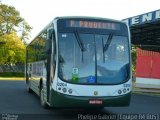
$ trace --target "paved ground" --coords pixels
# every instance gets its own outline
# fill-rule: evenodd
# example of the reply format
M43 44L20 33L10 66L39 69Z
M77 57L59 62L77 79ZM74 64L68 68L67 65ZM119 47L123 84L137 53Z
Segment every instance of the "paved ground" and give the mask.
M16 81L15 81L4 80L0 81L0 119L7 120L18 120L30 120L34 118L34 119L39 120L46 120L50 119L55 120L66 120L66 119L70 120L74 119L75 120L94 120L99 119L103 120L116 119L123 120L121 119L131 120L127 117L132 117L136 120L138 118L137 117L142 120L160 120L160 97L158 96L147 95L135 94L132 95L131 103L130 107L106 107L106 108L102 110L84 109L62 109L64 110L58 109L60 110L48 109L49 110L43 109L40 105L39 99L35 94L31 94L27 93L26 88L25 82L20 80ZM7 119L4 118L9 118Z

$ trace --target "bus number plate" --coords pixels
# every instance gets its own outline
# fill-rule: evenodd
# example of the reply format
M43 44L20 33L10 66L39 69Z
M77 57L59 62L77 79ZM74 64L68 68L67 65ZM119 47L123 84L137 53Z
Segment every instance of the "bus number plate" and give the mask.
M95 104L99 105L103 104L103 101L98 99L91 99L93 100L89 100L89 104Z

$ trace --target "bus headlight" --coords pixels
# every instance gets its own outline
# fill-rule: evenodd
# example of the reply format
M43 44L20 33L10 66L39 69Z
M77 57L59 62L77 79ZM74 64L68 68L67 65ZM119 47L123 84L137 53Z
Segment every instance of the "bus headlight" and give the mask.
M131 89L127 88L127 92L128 91Z
M60 92L61 88L61 87L59 87L58 89Z
M120 90L118 90L118 94L121 94L123 92Z
M72 93L72 89L69 89L68 91L71 95Z
M123 93L126 93L126 89L123 89Z
M61 90L65 93L67 90L68 89L64 88Z

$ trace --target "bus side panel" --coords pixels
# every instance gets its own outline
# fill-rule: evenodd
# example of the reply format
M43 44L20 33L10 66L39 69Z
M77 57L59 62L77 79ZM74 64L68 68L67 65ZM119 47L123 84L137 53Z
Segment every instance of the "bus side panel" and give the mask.
M27 47L26 64L27 68L26 66L27 71L26 73L28 77L26 80L30 82L30 87L35 93L39 95L40 93L40 82L41 80L43 84L44 83L46 82L46 63L47 65L46 61L47 57L46 50L46 46L47 32L45 28L28 46Z

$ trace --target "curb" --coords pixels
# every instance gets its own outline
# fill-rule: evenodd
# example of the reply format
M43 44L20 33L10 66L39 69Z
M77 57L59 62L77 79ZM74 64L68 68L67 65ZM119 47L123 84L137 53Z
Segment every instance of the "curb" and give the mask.
M133 91L138 92L149 93L160 94L160 86L159 85L155 85L145 84L135 83L133 87L134 88Z
M152 89L136 89L132 92L137 92L150 93L160 94L160 90Z

